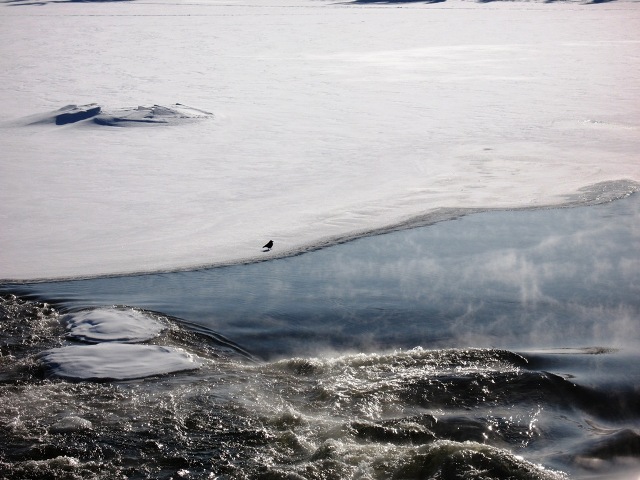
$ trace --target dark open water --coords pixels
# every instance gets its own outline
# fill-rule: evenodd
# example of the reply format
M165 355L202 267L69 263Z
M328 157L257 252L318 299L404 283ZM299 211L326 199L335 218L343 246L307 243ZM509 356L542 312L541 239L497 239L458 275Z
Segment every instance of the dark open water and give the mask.
M60 282L3 286L0 391L0 478L164 478L375 479L398 478L470 479L509 478L640 478L640 194L620 200L588 207L479 213L429 226L369 237L290 258L200 271ZM136 315L158 321L166 329L159 337L138 343L160 345L167 351L190 354L200 365L194 370L148 377L139 368L165 364L144 358L136 351L121 354L120 370L104 375L85 373L98 365L102 345L84 344L65 330L79 310L101 307L95 315L135 313L118 327L137 322ZM41 355L42 351L78 345L91 357L85 364L62 365L61 357Z

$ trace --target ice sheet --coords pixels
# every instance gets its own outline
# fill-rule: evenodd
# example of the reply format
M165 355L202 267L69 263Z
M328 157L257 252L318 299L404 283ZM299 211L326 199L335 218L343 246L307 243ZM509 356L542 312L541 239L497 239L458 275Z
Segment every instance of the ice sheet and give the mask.
M69 336L75 339L92 343L109 342L134 343L149 340L158 336L165 328L162 324L148 314L131 308L95 308L71 313L64 316L62 320L67 326Z
M168 347L152 345L138 345L114 343L104 343L90 346L80 346L76 345L48 350L39 355L40 360L51 375L62 378L80 380L121 380L136 379L182 371L198 369L201 363L196 357L179 349Z
M640 4L635 2L575 3L488 2L398 3L386 6L316 1L160 2L42 2L41 6L0 4L0 36L3 52L0 74L0 183L0 279L27 279L101 275L261 260L384 227L442 208L527 207L561 203L584 186L618 179L640 180L640 60ZM93 104L114 110L135 106L184 104L214 114L206 121L159 128L112 128L86 123L65 125L41 124L26 126L23 119L71 105ZM268 254L260 249L271 238L276 244Z

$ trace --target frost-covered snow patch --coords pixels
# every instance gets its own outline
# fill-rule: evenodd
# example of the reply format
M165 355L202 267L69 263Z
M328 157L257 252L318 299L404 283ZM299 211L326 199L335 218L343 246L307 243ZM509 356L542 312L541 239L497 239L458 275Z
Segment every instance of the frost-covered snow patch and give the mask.
M137 379L176 372L198 369L202 363L194 356L182 350L170 347L151 345L138 345L114 343L105 343L96 345L82 346L75 345L48 350L40 354L39 358L45 368L51 375L62 378L78 380L122 380Z
M115 308L96 308L67 314L62 319L68 330L68 336L75 339L92 343L109 342L134 343L152 339L160 335L165 328L161 323L147 313L133 309Z

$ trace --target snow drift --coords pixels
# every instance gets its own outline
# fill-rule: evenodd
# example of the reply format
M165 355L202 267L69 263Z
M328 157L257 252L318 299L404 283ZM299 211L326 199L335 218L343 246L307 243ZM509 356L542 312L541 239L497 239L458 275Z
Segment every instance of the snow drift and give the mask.
M31 115L22 120L17 124L32 125L50 124L54 123L59 126L91 120L95 124L107 126L167 125L179 125L195 119L209 118L214 115L209 112L177 103L169 106L156 105L119 108L114 110L105 110L102 106L92 103L84 105L68 105L51 112L40 114Z

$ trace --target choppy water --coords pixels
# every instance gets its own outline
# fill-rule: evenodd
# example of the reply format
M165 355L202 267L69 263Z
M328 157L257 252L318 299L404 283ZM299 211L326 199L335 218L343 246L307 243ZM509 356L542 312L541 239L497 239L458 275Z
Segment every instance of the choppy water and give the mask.
M2 349L0 381L0 478L197 478L340 479L433 478L437 479L540 478L639 478L640 467L640 195L625 199L596 206L548 210L485 212L434 225L362 239L291 258L211 270L2 287ZM116 305L110 313L129 312L128 325L140 314L162 325L164 330L153 339L136 341L191 355L201 363L193 370L129 380L104 378L82 381L66 377L55 362L47 363L41 353L66 346L84 345L88 337L71 338L69 313ZM126 372L134 375L143 360L131 354Z

